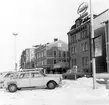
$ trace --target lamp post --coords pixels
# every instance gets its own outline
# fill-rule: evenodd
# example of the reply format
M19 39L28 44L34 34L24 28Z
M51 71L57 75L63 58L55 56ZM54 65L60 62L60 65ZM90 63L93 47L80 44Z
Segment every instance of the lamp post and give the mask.
M94 37L94 32L93 21L93 17L92 4L91 0L90 1L90 8L91 22L91 46L92 52L91 50L92 56L92 63L93 77L93 89L96 89L96 65L95 58L94 47L94 43L93 39Z
M15 71L17 71L17 67L16 56L17 56L16 51L16 35L17 37L18 33L13 33L15 39L14 40L14 49L15 53L14 51L15 55Z

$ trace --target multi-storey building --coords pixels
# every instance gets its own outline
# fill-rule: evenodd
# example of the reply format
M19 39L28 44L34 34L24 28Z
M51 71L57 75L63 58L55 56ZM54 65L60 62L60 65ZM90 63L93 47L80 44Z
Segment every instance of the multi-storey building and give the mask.
M73 25L68 33L68 41L69 57L69 64L71 69L74 65L77 65L78 69L78 71L86 70L87 72L91 72L92 62L92 57L91 40L91 31L90 20L90 16L85 16L87 17L80 17L76 20L74 25ZM102 23L107 20L109 19L109 10L106 10L98 15L94 15L94 45L96 46L92 46L95 48L95 53L94 53L96 61L96 72L105 72L107 71L106 54L106 39L105 41L106 35L106 31L104 25Z
M35 54L35 48L29 48L25 49L22 53L21 58L21 64L20 64L22 69L26 69L35 68L35 57L36 59Z
M55 38L53 43L48 43L44 45L41 45L35 49L36 59L36 63L35 67L47 68L48 72L51 70L55 69L56 68L68 68L68 47L67 43L64 42L60 40L56 39Z

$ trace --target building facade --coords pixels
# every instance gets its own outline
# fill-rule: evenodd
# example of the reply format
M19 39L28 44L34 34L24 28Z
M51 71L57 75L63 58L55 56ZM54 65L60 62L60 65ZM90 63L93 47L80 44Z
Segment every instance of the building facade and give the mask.
M67 43L64 42L60 40L56 39L55 38L53 43L48 43L44 45L40 45L39 47L35 49L36 59L36 63L35 67L38 68L36 67L45 68L49 71L47 72L49 72L53 70L53 69L60 68L64 68L62 67L67 68L68 68L68 47Z
M22 52L20 64L22 66L20 68L24 69L28 69L35 68L35 58L36 60L35 53L35 48L28 48L26 49Z
M89 15L88 15L83 18L84 17L80 17L76 20L74 25L73 25L68 33L68 41L69 57L69 63L71 69L74 65L77 65L78 69L78 71L81 71L92 72L92 57L91 34L90 17ZM94 15L94 46L93 46L95 51L94 56L95 54L96 64L96 72L105 72L107 71L106 54L106 39L105 35L106 31L104 25L100 24L109 19L109 10L106 10L98 15Z
M77 65L78 69L78 70L82 70L85 69L90 71L89 67L90 65L90 52L91 50L89 44L90 46L90 22L88 21L89 19L88 17L87 20L82 23L81 24L81 20L79 17L75 22L75 23L71 28L71 29L68 33L68 40L69 54L69 58L70 62L69 63L71 69L74 65Z

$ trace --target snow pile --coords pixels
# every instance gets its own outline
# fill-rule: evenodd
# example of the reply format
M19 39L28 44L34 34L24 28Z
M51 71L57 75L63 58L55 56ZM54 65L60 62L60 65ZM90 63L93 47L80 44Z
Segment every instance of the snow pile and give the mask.
M105 85L100 84L96 83L97 89L93 90L93 80L92 78L88 78L84 77L76 80L63 80L61 86L53 90L43 89L23 89L14 93L10 93L3 89L0 90L0 105L109 105L109 89L108 91L105 87Z

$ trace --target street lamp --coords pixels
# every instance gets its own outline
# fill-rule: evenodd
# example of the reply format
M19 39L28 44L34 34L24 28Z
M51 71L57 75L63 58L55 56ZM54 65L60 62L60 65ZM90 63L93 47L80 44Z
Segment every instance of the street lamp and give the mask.
M14 45L15 57L15 71L17 71L17 67L16 56L17 56L16 51L16 36L19 34L17 33L13 33L14 37L15 37L14 41Z

